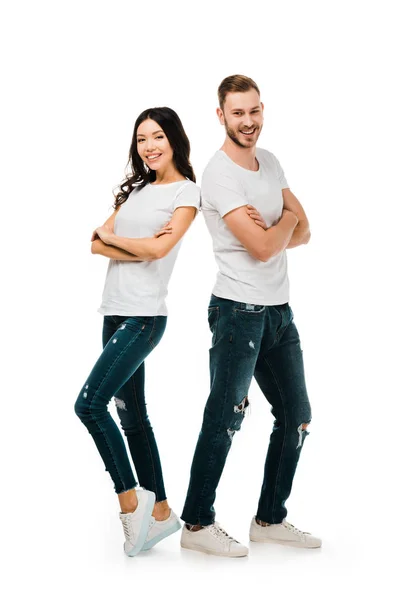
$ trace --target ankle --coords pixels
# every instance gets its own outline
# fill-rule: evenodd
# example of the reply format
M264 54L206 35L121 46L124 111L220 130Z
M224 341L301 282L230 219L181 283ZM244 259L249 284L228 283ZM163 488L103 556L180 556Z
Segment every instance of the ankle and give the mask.
M256 523L261 526L264 527L270 526L269 525L269 523L267 523L263 521L262 521L256 517Z
M123 514L134 513L138 506L138 498L135 489L133 489L123 493L118 494L118 498L120 506L121 512Z
M171 513L171 509L168 504L167 500L163 500L165 501L157 502L155 503L152 515L157 521L161 521L166 520L170 517Z
M190 525L192 524L185 523L185 527L190 531L195 532L200 530L203 529L203 526L199 524L195 525Z

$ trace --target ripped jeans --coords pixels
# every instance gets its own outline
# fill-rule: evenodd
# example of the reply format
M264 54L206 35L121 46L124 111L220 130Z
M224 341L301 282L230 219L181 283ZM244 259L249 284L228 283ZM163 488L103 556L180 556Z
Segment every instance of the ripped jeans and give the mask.
M75 403L75 411L93 438L106 468L114 482L115 492L119 494L136 487L137 483L132 471L124 440L117 425L106 408L114 395L117 410L139 481L140 485L156 494L156 501L166 500L160 459L153 431L147 414L144 389L145 370L144 360L161 339L166 326L167 316L145 317L105 316L103 328L103 351L92 370Z
M212 333L212 346L210 350L210 393L205 407L203 421L192 464L188 491L182 517L185 522L194 525L209 525L215 521L214 503L217 488L235 432L239 431L249 402L247 396L253 374L265 397L271 405L271 411L275 418L264 469L264 477L256 517L269 524L281 523L288 513L285 504L291 492L292 484L303 443L308 433L304 427L311 421L311 410L306 388L302 353L298 332L293 320L293 313L288 303L274 306L253 305L220 298L212 295L208 312L209 325Z

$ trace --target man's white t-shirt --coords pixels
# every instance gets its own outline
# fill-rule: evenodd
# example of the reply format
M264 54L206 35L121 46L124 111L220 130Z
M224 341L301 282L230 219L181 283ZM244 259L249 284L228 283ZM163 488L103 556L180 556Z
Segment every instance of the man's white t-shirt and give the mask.
M289 301L289 287L286 252L282 252L265 262L253 258L225 224L223 217L231 211L247 204L253 205L261 214L269 227L277 223L281 217L283 208L282 189L289 187L282 169L276 157L270 152L264 149L256 148L256 155L259 165L259 171L253 171L243 168L230 159L224 151L218 150L208 164L203 174L201 189L203 214L212 237L215 256L219 270L213 292L215 296L251 304L266 305L278 305Z
M168 284L182 240L181 239L166 256L154 261L135 262L110 260L106 277L102 301L99 311L102 315L147 316L168 315L165 301L168 291ZM120 237L137 238L153 237L172 217L175 210L180 207L192 206L200 209L200 188L190 180L183 180L167 184L148 184L140 190L133 190L126 201L122 204L115 218L114 233Z

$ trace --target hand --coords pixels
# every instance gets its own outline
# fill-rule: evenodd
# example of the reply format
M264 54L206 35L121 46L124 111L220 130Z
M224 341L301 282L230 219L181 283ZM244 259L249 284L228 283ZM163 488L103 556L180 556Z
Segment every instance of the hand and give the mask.
M169 221L156 233L155 233L154 237L156 238L160 237L165 234L171 234L172 232L172 226L170 225L171 221Z
M247 214L254 220L256 224L266 230L268 229L267 225L261 214L259 212L255 207L249 204L246 206L247 212Z
M107 226L104 225L97 228L96 229L94 233L107 245L111 245L112 243L111 239L114 234L113 233L112 229Z

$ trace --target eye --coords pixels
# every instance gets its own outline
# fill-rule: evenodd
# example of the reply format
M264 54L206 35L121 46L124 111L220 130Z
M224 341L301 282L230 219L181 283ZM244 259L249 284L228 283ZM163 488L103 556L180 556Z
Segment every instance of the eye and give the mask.
M164 139L164 136L162 135L160 135L155 138L157 139Z
M255 110L251 112L255 113L258 113L259 111L259 109L255 109Z
M146 140L142 139L138 139L137 142L138 143L144 142Z

